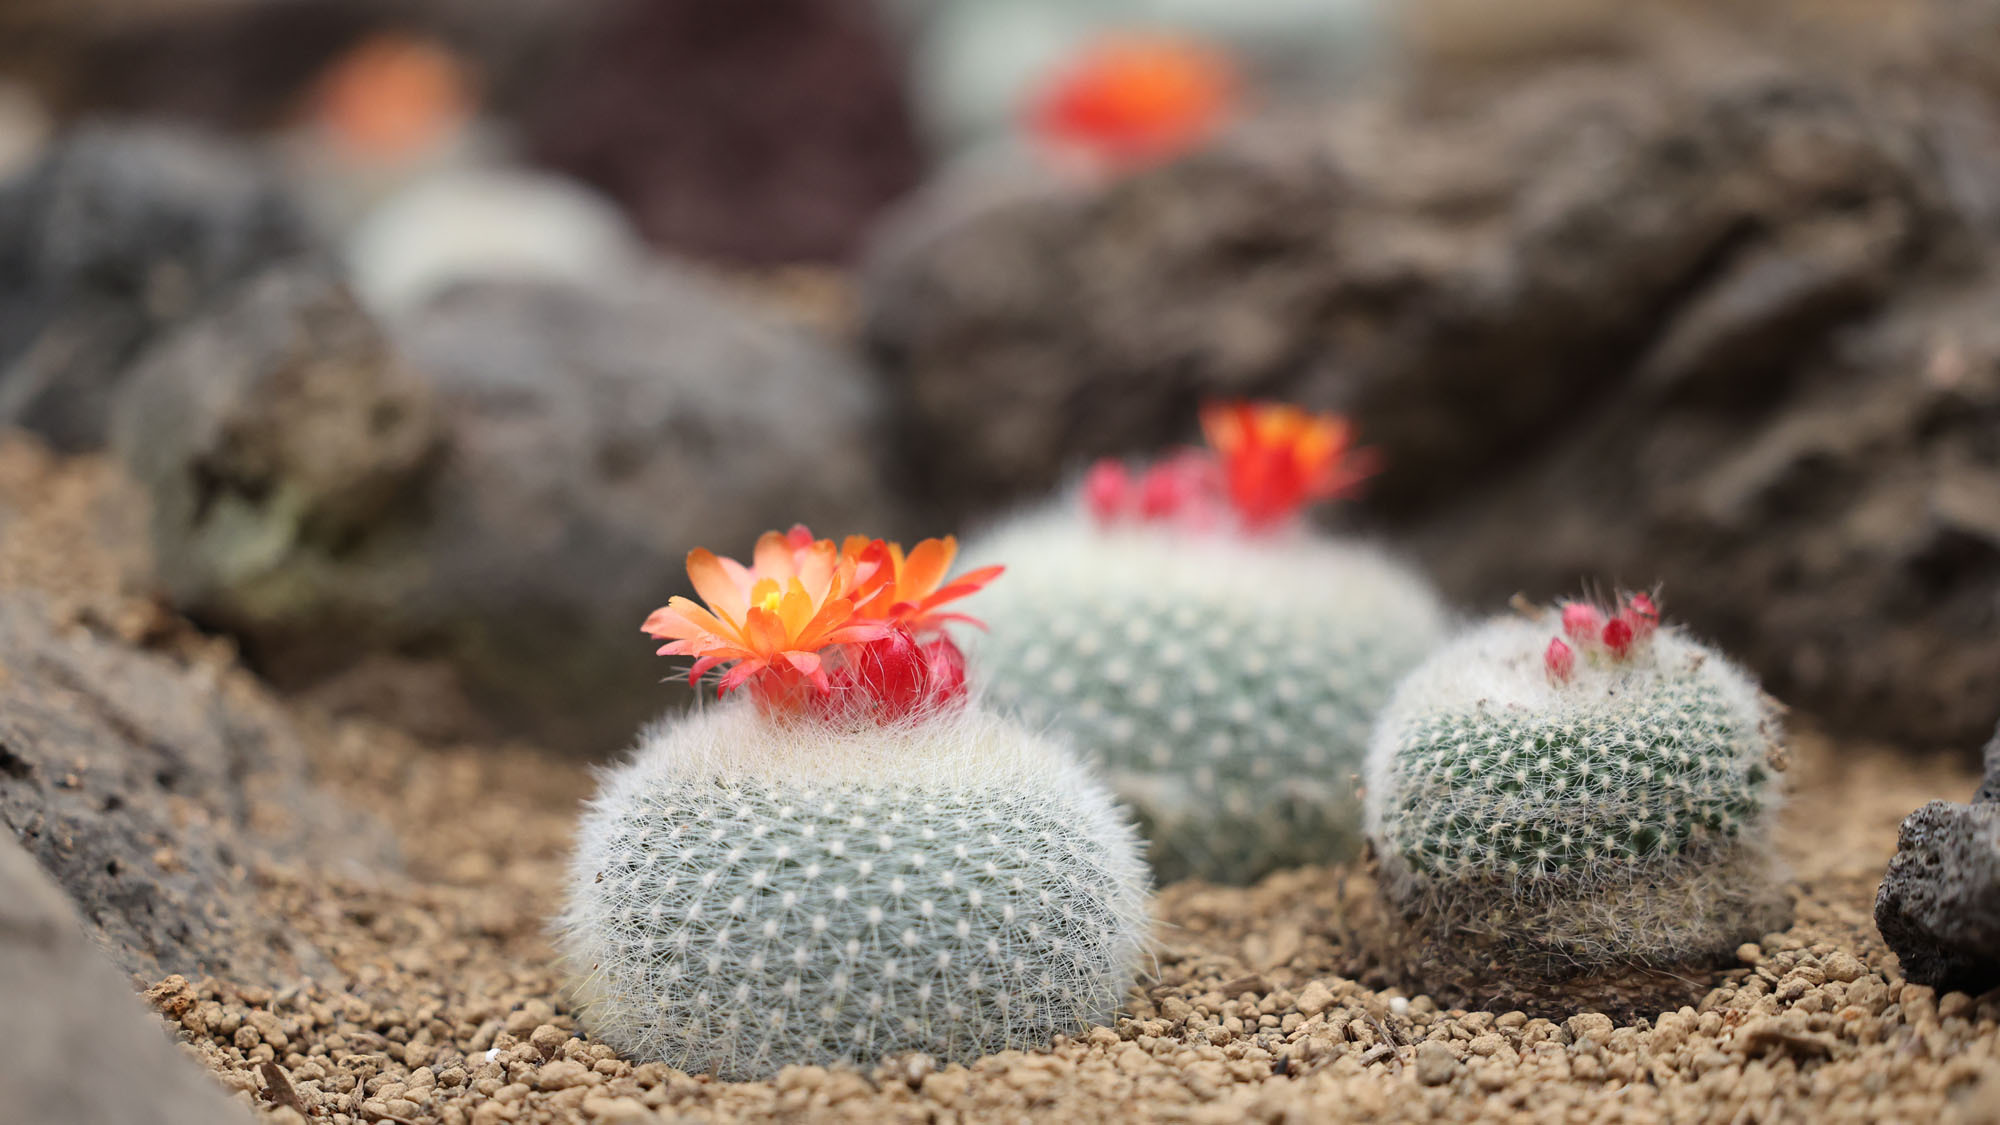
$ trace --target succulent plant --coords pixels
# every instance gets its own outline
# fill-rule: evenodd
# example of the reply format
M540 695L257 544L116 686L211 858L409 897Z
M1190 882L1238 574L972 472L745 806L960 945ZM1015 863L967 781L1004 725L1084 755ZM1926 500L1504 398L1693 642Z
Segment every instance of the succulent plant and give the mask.
M1660 622L1652 598L1639 593L1606 610L1583 602L1563 605L1560 617L1497 619L1445 645L1402 681L1376 725L1367 765L1367 823L1383 891L1432 966L1449 973L1502 971L1552 979L1635 968L1684 966L1726 956L1739 944L1784 926L1787 912L1770 837L1783 759L1776 708L1747 675L1719 654Z
M1064 731L1099 762L1117 794L1137 811L1157 875L1245 883L1281 866L1351 859L1362 839L1358 787L1371 721L1399 679L1443 637L1445 614L1426 582L1379 551L1310 534L1297 519L1306 500L1342 492L1355 482L1343 424L1286 407L1228 406L1204 414L1216 452L1178 454L1135 476L1113 461L1096 466L1076 495L997 529L974 549L981 555L1011 559L1009 582L980 596L992 627L973 655L992 702Z
M693 677L727 666L721 686L734 697L648 731L631 762L607 774L580 827L560 936L584 1026L624 1054L732 1079L764 1077L789 1064L859 1064L910 1050L960 1062L1107 1021L1125 998L1144 948L1149 881L1134 834L1104 788L1066 748L972 702L939 606L992 578L988 570L942 585L952 542L929 540L906 557L892 545L851 539L843 550L798 532L764 539L752 568L697 551L689 569L708 607L678 598L647 623L671 654L695 656Z

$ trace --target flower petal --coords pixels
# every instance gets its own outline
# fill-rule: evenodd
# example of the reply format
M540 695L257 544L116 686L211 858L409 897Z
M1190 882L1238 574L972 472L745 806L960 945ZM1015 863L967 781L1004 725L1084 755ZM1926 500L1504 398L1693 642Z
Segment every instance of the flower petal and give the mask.
M695 548L687 557L687 572L697 594L721 616L734 620L741 620L747 607L743 592L727 570L713 553L704 548Z

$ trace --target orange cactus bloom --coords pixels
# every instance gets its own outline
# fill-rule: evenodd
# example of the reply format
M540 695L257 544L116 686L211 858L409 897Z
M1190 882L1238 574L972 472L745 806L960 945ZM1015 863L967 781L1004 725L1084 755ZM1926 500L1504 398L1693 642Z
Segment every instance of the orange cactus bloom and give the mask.
M822 691L828 683L821 651L839 645L876 639L887 633L887 625L858 618L852 593L854 566L841 558L830 541L795 548L784 535L771 531L759 540L751 568L703 549L692 550L686 561L689 577L706 606L678 596L649 616L642 628L647 634L670 641L658 653L696 657L689 674L690 684L717 666L733 663L718 689L725 694L755 677L768 677L780 683L803 681Z
M842 558L852 560L863 575L859 612L862 617L892 622L917 634L933 631L952 621L981 625L976 619L964 614L938 612L940 606L977 592L1003 572L1004 566L987 566L970 571L944 584L957 550L955 537L925 539L906 554L898 543L850 537L843 546Z
M1352 425L1335 413L1315 415L1291 404L1235 402L1204 405L1200 421L1208 441L1220 458L1226 495L1248 529L1265 528L1285 521L1310 502L1346 495L1374 469L1369 451L1352 449Z
M721 694L751 682L765 702L790 701L832 688L829 668L838 671L853 660L844 646L880 641L894 633L915 635L938 630L948 621L978 622L964 615L938 612L939 606L977 591L1001 572L1000 566L982 568L944 583L957 546L953 538L925 540L906 555L899 544L856 536L839 546L797 525L788 533L768 532L757 541L750 566L699 548L688 555L688 574L705 606L678 596L647 618L642 631L669 642L658 650L661 655L695 657L690 684L717 667L732 665L719 684Z

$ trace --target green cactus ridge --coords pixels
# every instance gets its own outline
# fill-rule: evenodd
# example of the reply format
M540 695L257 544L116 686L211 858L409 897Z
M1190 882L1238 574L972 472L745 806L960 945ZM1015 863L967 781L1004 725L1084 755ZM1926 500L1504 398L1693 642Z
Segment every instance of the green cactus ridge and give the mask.
M1081 516L1059 515L1025 520L972 548L982 559L1007 563L1008 574L969 605L991 628L975 647L976 672L995 704L1060 730L1098 762L1115 791L1139 815L1154 868L1163 880L1195 875L1220 882L1247 883L1278 867L1350 858L1359 848L1361 813L1356 787L1373 715L1386 703L1394 684L1443 634L1443 611L1422 581L1370 550L1312 539L1241 540L1148 528L1102 529Z
M1108 1021L1124 999L1144 944L1148 883L1135 838L1100 785L1058 747L976 708L880 728L840 731L812 721L781 722L732 703L653 731L632 763L609 775L582 823L561 935L584 1025L627 1056L734 1079L767 1076L785 1064L858 1065L910 1050L961 1062Z
M1556 627L1512 617L1488 624L1443 647L1405 680L1377 725L1368 765L1368 822L1390 898L1442 928L1468 923L1549 944L1567 957L1668 961L1718 945L1771 895L1775 872L1768 835L1779 795L1773 774L1776 714L1751 680L1726 660L1673 630L1662 630L1624 661L1597 655L1568 682L1552 681L1541 657Z

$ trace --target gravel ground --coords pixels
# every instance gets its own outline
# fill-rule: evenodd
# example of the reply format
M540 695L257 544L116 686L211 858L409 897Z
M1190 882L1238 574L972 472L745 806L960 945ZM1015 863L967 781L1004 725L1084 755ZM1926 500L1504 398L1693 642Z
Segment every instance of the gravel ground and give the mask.
M328 952L345 977L280 989L169 977L146 994L208 1066L276 1121L530 1122L775 1119L930 1120L1455 1120L2000 1121L2000 995L1975 998L1904 983L1872 927L1869 906L1903 814L1934 795L1962 796L1977 784L1970 770L1800 735L1785 835L1800 904L1794 928L1743 948L1700 1003L1625 1026L1584 1010L1559 1021L1453 1010L1378 984L1344 926L1342 904L1368 893L1364 876L1319 868L1280 873L1249 889L1180 884L1160 895L1158 961L1117 1025L1035 1052L1006 1052L968 1068L900 1058L865 1074L792 1067L768 1082L732 1084L627 1061L581 1036L565 1010L543 923L556 904L566 837L588 775L520 748L423 751L392 733L350 724L319 731L321 765L333 790L376 810L400 832L409 877L362 884L277 868L257 872L262 894Z

